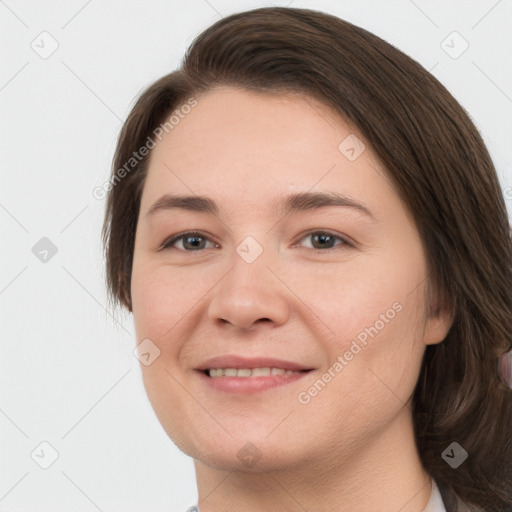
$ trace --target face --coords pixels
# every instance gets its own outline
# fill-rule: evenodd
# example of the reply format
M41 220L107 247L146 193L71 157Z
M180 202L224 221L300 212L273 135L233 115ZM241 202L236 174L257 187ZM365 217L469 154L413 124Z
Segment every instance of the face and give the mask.
M396 423L412 416L408 402L416 383L426 345L440 342L449 327L440 317L425 318L426 263L419 234L379 161L362 135L326 106L297 95L271 95L223 87L196 97L197 103L152 150L136 232L131 288L137 341L147 354L141 367L146 392L166 433L184 452L209 465L224 469L264 470L347 457ZM212 213L201 201L157 202L165 195L206 197L217 206ZM246 368L237 376L207 377L204 368ZM245 378L249 368L281 368L283 370L259 370Z

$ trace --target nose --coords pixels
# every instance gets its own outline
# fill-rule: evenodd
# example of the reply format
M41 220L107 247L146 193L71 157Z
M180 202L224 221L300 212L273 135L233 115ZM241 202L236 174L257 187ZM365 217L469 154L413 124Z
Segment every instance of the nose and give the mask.
M219 323L227 323L244 330L250 329L258 323L270 322L279 325L285 324L289 317L289 305L286 299L287 288L277 276L275 270L270 270L262 256L251 263L247 262L236 253L233 259L233 265L231 269L212 290L213 296L209 305L208 314L213 321Z

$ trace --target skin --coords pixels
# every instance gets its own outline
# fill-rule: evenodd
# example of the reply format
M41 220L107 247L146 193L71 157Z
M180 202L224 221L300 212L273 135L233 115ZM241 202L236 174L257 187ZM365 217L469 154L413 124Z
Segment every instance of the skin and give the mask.
M399 512L419 512L427 505L431 491L430 477L421 466L414 440L410 399L417 381L425 346L441 342L448 332L451 317L441 309L434 317L426 318L426 261L419 233L384 170L364 137L327 106L303 96L250 92L230 87L218 87L196 98L199 103L153 148L137 225L131 288L137 342L149 338L161 352L150 366L141 365L145 389L162 427L181 450L195 459L200 511L329 510ZM316 368L299 381L258 393L237 395L211 389L199 379L194 369L210 357L228 354L277 357ZM346 194L371 210L375 220L354 208L333 206L282 216L270 206L290 193L328 191ZM402 308L306 405L298 400L298 394L309 389L350 347L353 340L366 328L372 326L397 302ZM176 209L159 211L146 217L147 210L165 193L208 195L219 204L219 215ZM352 162L337 147L349 134L356 134L367 148ZM252 236L264 251L250 264L235 251L247 236ZM176 241L171 248L159 250L169 236L193 230L203 231L199 252L186 238ZM250 441L260 457L249 466L236 455ZM324 230L338 238L322 243L310 232Z

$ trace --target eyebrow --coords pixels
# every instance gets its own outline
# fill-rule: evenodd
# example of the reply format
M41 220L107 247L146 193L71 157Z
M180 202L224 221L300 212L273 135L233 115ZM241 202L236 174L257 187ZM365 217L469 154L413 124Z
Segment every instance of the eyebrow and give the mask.
M281 200L275 201L271 206L278 212L284 216L294 212L300 212L309 211L330 206L347 207L355 209L363 213L374 221L377 220L370 210L364 205L345 195L332 192L298 192L285 197L283 203L280 205ZM206 196L190 195L179 195L165 194L152 205L144 216L147 219L153 216L157 211L176 209L182 209L190 211L218 215L219 208L213 199Z

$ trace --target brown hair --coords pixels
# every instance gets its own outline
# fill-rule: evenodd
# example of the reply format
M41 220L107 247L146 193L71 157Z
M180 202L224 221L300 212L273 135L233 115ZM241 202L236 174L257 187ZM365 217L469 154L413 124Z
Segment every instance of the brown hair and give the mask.
M233 14L215 23L193 40L180 69L161 78L142 93L121 130L113 163L112 176L130 160L132 153L147 144L152 133L172 111L192 96L222 85L272 93L300 92L323 101L360 130L387 169L388 175L413 217L423 242L428 264L428 287L453 313L453 323L443 343L427 347L412 404L417 445L423 464L442 491L448 511L512 511L512 392L498 375L498 358L512 347L512 241L505 203L493 163L482 139L468 115L441 83L414 60L372 33L326 13L305 9L270 7ZM131 310L130 282L136 226L149 156L142 159L109 189L103 231L109 301ZM456 470L448 465L441 454L454 441L467 451L468 457ZM429 313L437 314L435 305Z

